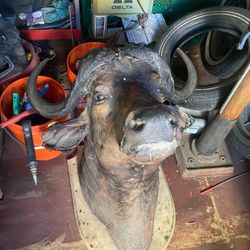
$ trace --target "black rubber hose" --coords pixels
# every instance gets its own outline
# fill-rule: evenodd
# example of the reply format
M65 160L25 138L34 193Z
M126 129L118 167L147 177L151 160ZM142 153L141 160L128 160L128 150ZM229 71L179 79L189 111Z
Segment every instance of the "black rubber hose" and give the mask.
M225 79L231 76L236 73L239 68L244 64L249 55L249 49L247 45L241 50L237 50L237 45L239 38L235 36L218 31L209 32L201 45L201 58L205 67L209 73L221 78ZM235 6L247 9L249 12L250 4L250 0L224 0L220 5L229 6Z
M177 48L180 47L192 38L200 34L208 31L212 29L216 29L239 37L248 29L250 21L250 12L242 8L223 6L214 7L203 9L192 13L184 17L170 26L166 33L165 32L156 46L158 52L165 60L171 66L171 61ZM247 65L250 59L250 55L249 53L246 60L241 66L234 75L226 79L221 80L217 83L208 85L198 86L192 96L188 99L186 103L181 104L181 106L191 110L204 111L210 111L219 108ZM248 40L246 46L250 47L250 40Z

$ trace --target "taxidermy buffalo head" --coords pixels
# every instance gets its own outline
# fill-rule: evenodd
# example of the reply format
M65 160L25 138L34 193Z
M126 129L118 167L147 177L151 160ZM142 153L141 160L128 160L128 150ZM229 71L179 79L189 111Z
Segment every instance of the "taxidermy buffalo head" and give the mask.
M189 97L196 87L197 78L195 68L187 56L179 49L179 53L186 64L188 74L187 83L182 91L175 90L173 79L169 67L158 54L144 47L131 45L116 51L106 48L98 49L93 51L81 61L75 83L71 92L66 100L56 104L52 104L42 99L37 92L35 84L38 75L47 61L42 62L29 78L27 90L27 95L31 104L35 110L43 116L50 118L61 117L73 111L82 96L88 96L87 103L84 111L77 117L63 123L56 124L44 134L43 139L45 146L55 149L66 150L76 147L84 138L86 139L84 156L81 164L82 180L82 186L85 198L92 210L103 223L109 228L111 236L119 249L148 249L151 241L153 221L158 190L158 169L160 162L173 153L180 142L182 129L189 125L190 119L187 115L171 105L162 104L166 101L173 103L183 102ZM147 197L140 194L147 189ZM143 211L136 206L145 207Z
M46 59L38 66L29 79L27 89L27 94L32 107L41 115L48 118L54 118L61 117L73 111L82 96L88 96L88 102L84 113L79 117L63 124L58 124L49 132L44 137L44 142L47 146L61 150L67 150L76 146L89 132L94 132L92 136L98 135L100 139L104 136L115 137L121 150L128 155L138 158L148 155L150 150L152 159L156 158L149 147L156 146L155 151L164 157L160 150L174 152L180 137L178 131L184 126L185 122L183 123L185 115L172 106L158 105L166 100L172 103L177 103L184 102L192 93L196 86L197 78L195 69L189 58L179 49L178 51L187 66L188 76L187 82L183 90L175 90L174 83L169 66L154 52L142 46L126 46L118 52L105 48L95 50L82 60L74 86L68 98L59 103L52 104L41 98L37 92L35 83L37 77L47 61ZM172 148L169 143L176 140L176 144ZM107 134L106 125L108 130L112 130L112 134ZM97 125L97 130L92 130L95 124ZM160 141L160 145L156 144Z

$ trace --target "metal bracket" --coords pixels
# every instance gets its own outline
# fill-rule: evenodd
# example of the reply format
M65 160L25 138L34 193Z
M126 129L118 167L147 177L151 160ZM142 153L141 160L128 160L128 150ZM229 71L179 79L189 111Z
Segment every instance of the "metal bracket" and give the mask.
M222 144L215 153L215 154L210 157L205 157L199 154L195 149L195 139L194 135L183 135L180 146L177 149L175 154L179 170L183 178L191 178L199 176L209 176L224 175L228 175L233 173L233 166L230 155L226 145L224 141Z

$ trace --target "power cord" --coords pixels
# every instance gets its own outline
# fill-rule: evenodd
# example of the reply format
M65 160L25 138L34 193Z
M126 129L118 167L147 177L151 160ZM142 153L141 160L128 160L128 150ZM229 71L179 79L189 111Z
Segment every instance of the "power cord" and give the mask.
M126 32L127 31L132 30L140 26L142 26L143 29L144 27L145 22L148 20L148 15L145 11L140 1L141 0L137 0L138 6L139 4L141 11L142 9L143 14L141 15L139 15L139 17L138 21L131 20L131 22L135 22L135 24L130 26L126 28L123 28L123 30L117 32L112 35L107 39L107 43L109 47L113 47L119 38L122 32Z

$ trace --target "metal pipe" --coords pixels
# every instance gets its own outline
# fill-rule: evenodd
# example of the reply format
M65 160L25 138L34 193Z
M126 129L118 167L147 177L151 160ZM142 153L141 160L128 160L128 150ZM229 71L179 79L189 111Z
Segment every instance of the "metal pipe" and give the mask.
M201 135L196 141L195 147L198 153L205 156L212 156L223 142L230 131L236 122L241 113L247 105L250 100L250 63L228 97L226 101L220 110L220 111L215 117L208 125L204 131Z

